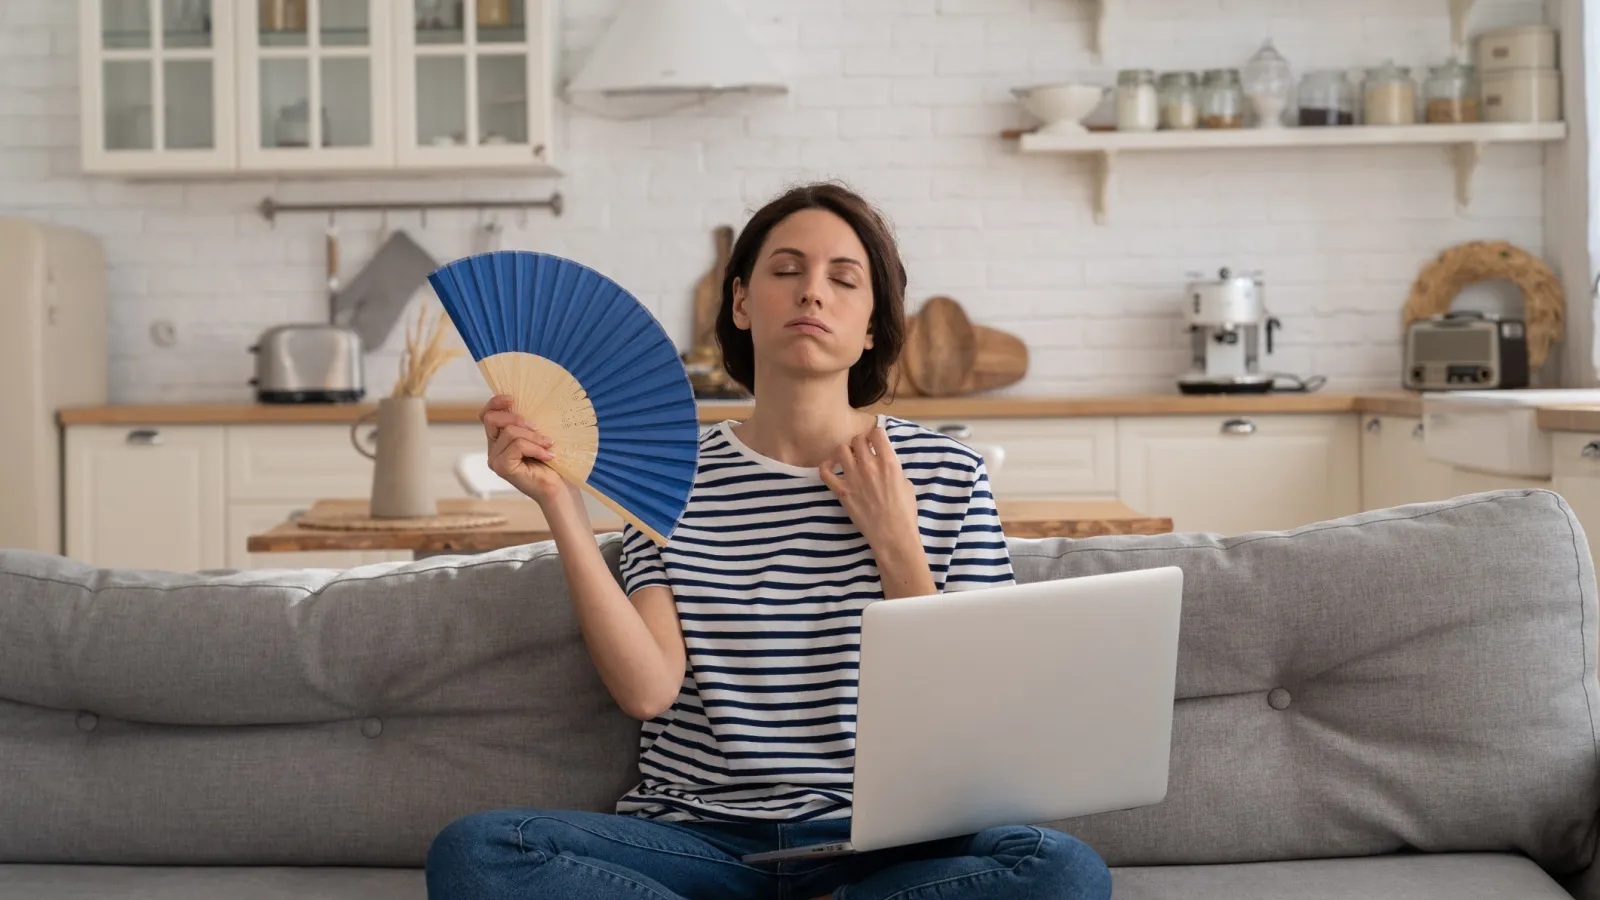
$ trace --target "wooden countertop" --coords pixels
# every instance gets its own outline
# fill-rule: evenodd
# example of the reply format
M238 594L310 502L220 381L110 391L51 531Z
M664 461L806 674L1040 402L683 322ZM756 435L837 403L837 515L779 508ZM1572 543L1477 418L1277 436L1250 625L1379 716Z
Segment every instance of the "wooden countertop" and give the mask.
M1596 433L1600 431L1600 406L1562 406L1542 407L1537 411L1536 418L1538 426L1542 429L1554 431Z
M522 498L480 500L449 498L439 500L439 513L484 512L506 516L505 523L489 527L446 530L342 530L306 527L289 520L247 539L247 552L410 550L426 552L481 552L550 540L551 536L538 504ZM1068 537L1077 538L1118 534L1164 534L1174 530L1171 518L1140 514L1116 500L1006 499L995 501L1006 535L1022 538ZM321 500L309 512L324 514L366 515L368 500L352 498ZM596 518L591 521L597 534L619 531L623 524L618 518Z
M1421 403L1419 395L1403 393L1344 394L1322 392L1306 394L1285 393L1260 396L1220 396L1146 395L1054 397L1017 396L976 396L949 398L907 398L871 408L924 423L936 419L1035 418L1201 414L1224 415L1368 412L1397 415L1420 415ZM63 409L57 415L61 425L121 425L348 424L375 408L375 403L343 404L212 404L119 404ZM440 423L475 423L481 404L442 402L429 405L429 421ZM706 424L748 416L753 405L743 401L703 401L699 406L699 420Z

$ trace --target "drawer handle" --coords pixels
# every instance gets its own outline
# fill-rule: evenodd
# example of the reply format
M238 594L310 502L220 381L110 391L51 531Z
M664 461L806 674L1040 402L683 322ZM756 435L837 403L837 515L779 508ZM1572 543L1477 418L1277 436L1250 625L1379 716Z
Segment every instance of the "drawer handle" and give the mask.
M969 440L972 436L972 430L970 426L963 424L946 424L938 427L937 431L942 434L949 436L959 441Z
M155 446L161 444L161 435L158 429L135 429L128 433L125 440L128 445L141 446Z
M1382 422L1380 418L1374 417L1367 421L1366 429L1368 433L1376 434L1381 432L1382 428Z
M1425 427L1422 422L1418 422L1412 430L1412 438L1420 440L1425 437Z
M1582 449L1581 454L1583 458L1590 459L1595 459L1600 458L1600 441L1591 441Z
M1221 427L1221 433L1235 435L1249 435L1256 433L1257 425L1252 419L1231 419L1224 422Z

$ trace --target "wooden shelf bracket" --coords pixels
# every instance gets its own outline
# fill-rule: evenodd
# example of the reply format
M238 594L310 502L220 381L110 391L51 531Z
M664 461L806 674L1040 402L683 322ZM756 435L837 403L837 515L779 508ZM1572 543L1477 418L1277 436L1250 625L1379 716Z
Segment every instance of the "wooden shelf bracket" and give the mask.
M1460 61L1465 61L1469 59L1467 48L1467 31L1471 15L1477 0L1449 0L1452 47L1455 58Z
M1470 206L1472 199L1472 187L1475 174L1481 160L1485 143L1478 141L1453 145L1450 149L1456 172L1456 196L1458 212L1465 212Z
M1102 150L1094 155L1093 166L1096 185L1094 200L1094 217L1097 225L1105 225L1109 218L1109 210L1116 193L1116 176L1117 154L1115 150Z

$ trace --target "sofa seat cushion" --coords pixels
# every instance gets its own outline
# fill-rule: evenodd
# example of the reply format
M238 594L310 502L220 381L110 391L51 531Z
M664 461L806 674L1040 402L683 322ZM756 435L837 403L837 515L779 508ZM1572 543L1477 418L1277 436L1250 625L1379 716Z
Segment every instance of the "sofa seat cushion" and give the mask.
M217 900L309 900L424 900L427 894L422 869L311 867L194 867L74 865L0 865L0 900Z
M1392 900L1572 900L1542 869L1525 857L1503 854L1410 855L1223 865L1122 868L1113 870L1115 900L1367 900L1372 897Z

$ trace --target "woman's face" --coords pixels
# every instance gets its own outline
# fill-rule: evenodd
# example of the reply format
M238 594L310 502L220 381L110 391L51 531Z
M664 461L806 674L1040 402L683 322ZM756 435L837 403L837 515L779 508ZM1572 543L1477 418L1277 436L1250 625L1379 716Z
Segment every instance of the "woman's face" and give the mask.
M739 328L750 331L758 367L773 367L799 375L831 374L846 371L874 344L870 328L874 299L867 252L849 223L830 211L806 208L791 215L772 228L759 251L747 286L736 279L733 288L733 320Z

